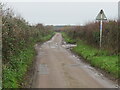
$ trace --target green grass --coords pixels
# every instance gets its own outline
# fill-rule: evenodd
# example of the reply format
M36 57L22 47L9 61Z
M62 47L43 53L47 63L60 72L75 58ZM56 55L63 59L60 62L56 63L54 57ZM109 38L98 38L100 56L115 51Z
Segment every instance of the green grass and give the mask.
M32 37L31 39L31 44L29 44L27 48L24 48L24 50L20 50L20 53L12 56L10 56L10 60L9 63L3 65L3 88L20 88L23 86L19 85L23 82L23 79L29 67L30 66L31 66L33 59L34 61L35 52L34 47L34 43L35 45L37 41L38 43L39 39L39 38L33 39ZM48 35L44 37L40 38L41 43L42 42L44 42L48 40L52 37L53 34L49 34L51 35Z
M41 39L42 42L44 42L50 39L54 34L54 32L52 35L50 34L42 38Z
M77 43L75 42L77 41L71 38L66 34L63 32L62 31L62 35L67 43L73 44Z
M23 78L23 77L27 71L27 70L29 66L32 62L33 58L35 54L35 53L32 46L29 46L29 47L19 53L19 55L15 56L11 56L11 57L10 61L11 60L9 64L3 66L3 75L4 73L3 78L3 87L8 88L17 88L21 86L19 84L22 82Z
M102 50L92 47L81 40L78 40L77 42L77 46L72 49L72 51L79 55L80 56L81 56L91 64L92 66L97 67L101 69L106 71L106 72L110 74L114 77L116 78L120 78L120 75L118 74L118 70L120 70L120 67L118 65L118 55L110 55L108 51ZM68 38L68 36L63 38L65 38L65 40L66 41L67 39L66 38Z

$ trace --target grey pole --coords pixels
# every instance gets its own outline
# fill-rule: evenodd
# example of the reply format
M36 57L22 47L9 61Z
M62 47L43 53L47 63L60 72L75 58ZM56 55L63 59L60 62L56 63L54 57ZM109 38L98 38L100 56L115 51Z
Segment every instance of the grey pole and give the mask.
M100 49L102 45L102 24L103 22L101 18L100 23ZM101 13L101 17L102 19L102 15Z
M101 8L101 10L97 16L96 19L97 20L101 21L100 22L100 40L99 45L101 49L102 46L102 28L103 20L107 20L106 16L105 15L103 10Z

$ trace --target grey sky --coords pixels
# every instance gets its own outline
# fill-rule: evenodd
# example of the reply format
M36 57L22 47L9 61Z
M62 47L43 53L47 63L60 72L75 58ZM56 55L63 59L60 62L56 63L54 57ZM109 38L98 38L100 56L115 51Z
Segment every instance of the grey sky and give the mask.
M84 24L90 21L94 21L96 17L100 10L101 9L103 9L104 10L106 15L108 19L116 19L118 16L118 3L116 2L10 2L7 4L13 8L15 8L14 9L16 13L20 13L22 17L24 17L26 20L32 24L40 23L47 24L78 24L76 25Z

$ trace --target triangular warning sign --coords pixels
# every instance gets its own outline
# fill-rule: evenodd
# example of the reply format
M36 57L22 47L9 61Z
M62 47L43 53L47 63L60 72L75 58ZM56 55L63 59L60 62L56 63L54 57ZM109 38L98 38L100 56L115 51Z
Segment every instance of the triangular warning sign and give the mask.
M96 20L107 20L107 19L105 15L103 10L101 10L98 15L97 14Z

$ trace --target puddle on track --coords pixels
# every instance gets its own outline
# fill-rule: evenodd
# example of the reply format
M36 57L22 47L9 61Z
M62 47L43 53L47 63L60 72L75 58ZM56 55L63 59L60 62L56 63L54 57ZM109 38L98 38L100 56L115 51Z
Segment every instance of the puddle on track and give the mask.
M48 75L49 74L48 69L48 68L47 64L41 64L40 63L39 68L38 70L40 71L38 71L40 75Z

